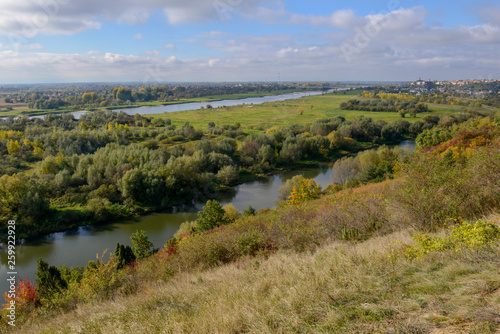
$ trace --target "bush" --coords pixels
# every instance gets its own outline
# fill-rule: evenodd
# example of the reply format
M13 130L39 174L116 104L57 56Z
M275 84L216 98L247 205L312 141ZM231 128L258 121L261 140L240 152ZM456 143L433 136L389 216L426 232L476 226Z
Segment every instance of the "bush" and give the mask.
M229 185L233 183L238 180L238 171L237 167L230 165L228 166L223 167L217 172L216 176L217 180L221 182L226 185Z
M293 188L299 185L302 180L305 180L303 176L302 175L298 175L294 176L285 182L278 190L278 199L281 201L285 201L288 199L292 192Z
M133 235L132 233L131 239L133 246L133 253L137 259L141 259L149 256L154 253L154 247L153 243L149 240L147 235L145 231L141 229L141 231L137 230Z
M198 220L197 229L201 232L212 230L213 228L230 223L231 221L226 217L226 213L218 201L214 200L208 200L205 206L202 211L198 212L199 219Z
M180 226L178 230L174 235L175 238L179 239L183 236L187 235L192 232L196 230L198 223L198 221L196 220L194 221L189 221L183 222Z
M413 245L403 245L399 251L391 250L391 257L396 258L400 255L410 261L418 259L432 252L440 252L451 251L460 252L469 249L479 248L492 245L500 240L500 228L494 224L482 221L478 221L474 223L464 222L458 219L453 220L456 225L451 227L448 234L445 237L431 236L422 233L418 233L413 236Z
M224 217L226 221L231 222L231 223L241 217L241 215L239 211L237 209L232 203L228 203L222 207L224 209L225 213Z
M81 281L78 290L81 299L88 302L96 301L100 302L112 298L115 294L116 290L122 285L121 278L125 274L121 271L117 271L117 262L115 258L111 258L108 262L104 262L103 259L105 252L103 255L95 261L89 261L89 263L86 267Z
M421 154L417 154L402 166L402 181L393 193L393 203L400 208L401 219L430 229L434 229L448 219L453 217L472 218L487 214L496 206L500 197L500 148L498 144L476 150L470 159L461 163L454 161L452 156L443 158Z
M287 204L292 205L296 205L305 201L310 200L317 199L320 197L321 189L314 180L310 179L302 179L297 186L294 186L288 200Z

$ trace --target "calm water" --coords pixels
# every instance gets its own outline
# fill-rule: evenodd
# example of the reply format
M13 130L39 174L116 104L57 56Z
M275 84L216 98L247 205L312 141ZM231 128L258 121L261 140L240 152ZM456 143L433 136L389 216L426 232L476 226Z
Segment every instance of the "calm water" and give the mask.
M16 246L16 269L19 277L24 278L27 274L30 279L35 279L36 265L37 259L41 257L51 265L85 266L89 260L95 259L97 253L101 254L106 248L113 252L117 243L132 245L129 236L138 229L144 229L155 246L161 248L168 239L172 238L182 222L196 219L198 211L202 210L203 202L195 205L180 207L170 212L153 214L135 219L99 226L82 227L76 230L54 234ZM315 168L291 171L273 176L265 180L249 182L236 187L233 193L219 194L218 199L222 204L232 203L238 210L243 211L250 205L258 210L275 207L278 197L278 188L295 175L301 174L307 178L312 178L324 188L330 183L329 175L331 170L328 165L324 164ZM7 271L7 254L3 249L0 253L0 294L7 290L7 283L5 279ZM399 146L414 149L415 143L411 141L404 141Z
M124 109L117 109L113 111L123 111L130 115L140 114L142 115L168 113L180 111L197 110L210 104L214 108L225 106L234 106L244 104L261 104L267 102L278 102L293 99L297 99L308 96L320 95L324 93L319 91L312 92L299 92L284 94L273 96L267 96L251 98L230 100L225 100L209 102L197 102L178 104L174 104L162 106L132 108ZM73 114L76 119L86 112L74 112ZM326 92L327 94L337 90L347 90L344 88L339 89L333 89Z

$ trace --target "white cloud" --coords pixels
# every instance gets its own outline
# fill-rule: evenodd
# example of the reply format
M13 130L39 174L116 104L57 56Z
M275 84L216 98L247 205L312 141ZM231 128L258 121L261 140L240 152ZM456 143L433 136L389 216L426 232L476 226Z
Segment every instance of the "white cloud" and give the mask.
M221 59L212 59L208 61L208 65L211 67L212 67L221 61L219 60Z
M5 35L18 36L18 38L32 38L39 34L60 34L69 35L91 29L99 29L104 22L110 21L134 25L145 24L153 12L163 11L168 23L175 24L202 22L209 20L222 20L220 6L215 6L220 2L228 14L227 18L233 17L239 13L255 12L267 0L247 0L243 1L227 0L216 0L212 1L198 0L143 0L139 2L132 0L88 0L84 1L78 0L51 0L35 2L31 0L1 0L0 5L0 34Z
M133 39L140 40L144 39L143 38L143 35L141 34L135 34L134 36L133 34Z
M179 42L194 43L195 47L203 48L203 55L193 59L165 58L157 49L138 55L128 55L95 51L79 54L60 54L36 51L43 46L16 39L10 45L24 45L16 49L7 50L9 43L3 43L4 51L0 53L0 73L4 82L63 81L122 81L161 80L178 81L262 80L275 78L275 73L280 72L283 80L410 80L420 76L441 79L451 79L467 77L499 77L498 47L500 43L500 26L496 25L493 17L486 23L474 26L437 27L428 24L430 14L422 6L360 16L351 10L341 10L325 16L290 15L287 24L313 25L314 27L301 26L302 34L239 34L223 31L196 32L193 37ZM188 5L178 0L144 0L142 8L134 7L133 0L112 0L102 3L97 0L89 0L85 3L98 6L98 11L80 2L59 10L60 15L42 28L41 33L62 31L68 33L99 26L106 20L137 24L144 22L153 10L163 10L169 23L181 23L187 20L220 20L219 15L211 1L193 0ZM260 1L219 0L232 4L230 14L250 18L260 13L268 13L266 21L275 22L288 15L278 0L267 3ZM358 50L353 54L351 63L346 62L342 50L343 42L352 45ZM0 5L0 33L10 24L3 20L3 1ZM71 22L71 18L79 22L64 31L62 22ZM176 45L168 43L162 47L167 50L176 50ZM362 34L366 35L362 47L356 44ZM20 11L18 7L11 5L10 11ZM15 3L25 4L25 0L16 0Z
M340 10L335 12L330 16L307 15L303 15L293 14L290 19L290 22L294 24L299 24L322 25L331 26L337 28L344 28L348 29L352 28L357 25L365 24L368 20L365 18L356 16L354 11L351 9L344 10Z

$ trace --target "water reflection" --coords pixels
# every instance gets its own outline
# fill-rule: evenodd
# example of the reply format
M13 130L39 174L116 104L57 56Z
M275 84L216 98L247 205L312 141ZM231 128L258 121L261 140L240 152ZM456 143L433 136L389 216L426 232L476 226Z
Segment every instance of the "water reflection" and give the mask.
M21 278L27 275L33 280L36 269L36 260L41 257L51 265L85 266L89 260L95 259L97 253L101 254L106 249L113 251L117 243L126 244L131 244L130 239L131 234L140 229L144 229L156 247L162 247L166 241L173 236L182 222L195 220L204 203L197 203L175 207L163 213L157 213L134 219L130 219L110 224L82 227L64 232L51 234L42 238L34 239L16 247L16 268ZM317 167L286 172L263 180L249 182L236 187L233 191L218 194L217 198L223 204L231 203L240 211L247 210L250 205L257 210L274 207L278 199L278 191L279 187L294 176L300 174L307 178L312 178L324 189L330 182L330 169L328 164L322 164ZM7 253L3 249L0 253L0 273L5 274L7 270ZM7 281L2 279L0 283L0 293L7 290ZM407 141L400 144L411 149L415 148L415 142Z

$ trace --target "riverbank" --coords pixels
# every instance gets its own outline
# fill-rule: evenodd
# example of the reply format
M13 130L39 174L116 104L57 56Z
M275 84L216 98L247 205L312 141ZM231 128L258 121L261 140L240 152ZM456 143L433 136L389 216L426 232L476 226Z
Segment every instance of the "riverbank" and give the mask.
M304 197L301 201L243 217L205 233L193 233L171 243L160 252L123 270L116 270L116 263L103 257L97 266L89 265L82 279L75 279L57 294L30 313L24 328L28 332L49 332L102 329L111 322L120 326L117 331L157 330L154 324L166 324L171 331L181 328L186 332L232 332L252 330L258 332L325 332L352 333L395 332L422 333L445 329L450 332L494 333L498 328L497 290L500 234L497 203L500 193L495 184L500 172L490 167L498 165L500 155L498 137L479 142L485 133L471 131L482 126L470 121L469 137L458 136L433 147L439 150L453 145L453 152L464 153L464 159L455 164L446 156L423 151L402 163L399 178L315 198ZM457 138L480 145L472 148ZM498 135L497 125L489 133Z
M98 220L93 217L92 213L85 210L86 206L57 207L53 207L51 217L41 224L34 226L29 231L33 234L28 235L22 234L18 236L18 241L33 240L55 233L75 230L81 227L106 225L125 220L143 217L151 214L168 212L178 206L191 205L196 202L203 203L210 199L216 199L217 195L213 194L221 194L234 192L235 188L246 183L267 179L273 176L292 171L299 170L318 168L320 164L331 163L344 156L353 156L362 151L376 148L382 145L397 145L414 138L408 138L401 142L385 142L380 144L368 143L358 143L359 146L349 151L342 151L327 158L317 160L305 160L286 165L281 166L262 173L255 174L247 173L240 173L237 180L229 186L220 185L214 190L212 194L208 193L203 196L188 202L178 202L166 207L161 208L135 205L131 208L124 205L116 204L109 210L107 215ZM0 240L0 250L4 245L6 239ZM66 223L52 225L51 222L58 222L62 221Z
M207 103L228 100L240 100L249 98L282 95L297 92L302 92L315 91L318 89L287 89L285 90L278 90L270 92L257 92L234 94L221 95L182 99L175 101L158 101L140 102L131 104L127 104L90 108L87 109L83 108L79 111L73 108L53 109L29 109L25 108L16 110L0 112L0 117L17 116L40 116L52 114L58 114L75 113L102 110L106 110L129 109L143 107L152 107L174 105L179 105L198 102Z

